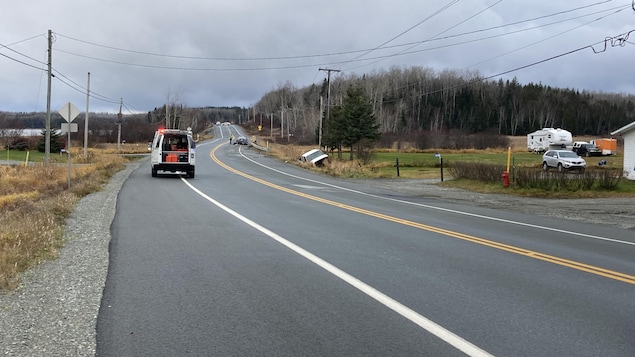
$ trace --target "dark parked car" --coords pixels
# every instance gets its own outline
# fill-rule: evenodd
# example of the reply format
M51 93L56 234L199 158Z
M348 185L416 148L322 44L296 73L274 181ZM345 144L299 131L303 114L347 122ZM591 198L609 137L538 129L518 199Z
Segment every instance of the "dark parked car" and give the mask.
M243 136L240 136L235 139L234 144L243 145L249 145L249 139Z
M580 156L587 156L585 157L594 156L600 156L602 155L602 151L593 144L588 143L584 143L584 144L575 145L572 147L572 151L576 153Z

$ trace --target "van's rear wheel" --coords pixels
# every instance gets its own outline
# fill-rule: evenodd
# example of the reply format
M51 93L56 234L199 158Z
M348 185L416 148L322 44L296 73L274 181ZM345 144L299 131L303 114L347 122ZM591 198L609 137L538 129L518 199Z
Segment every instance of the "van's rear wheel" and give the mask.
M542 169L543 167L543 171L548 171L549 168L546 162L543 162Z
M195 177L195 170L193 169L188 172L188 177L193 178Z
M152 167L151 171L152 177L157 177L157 172L158 170L154 167Z

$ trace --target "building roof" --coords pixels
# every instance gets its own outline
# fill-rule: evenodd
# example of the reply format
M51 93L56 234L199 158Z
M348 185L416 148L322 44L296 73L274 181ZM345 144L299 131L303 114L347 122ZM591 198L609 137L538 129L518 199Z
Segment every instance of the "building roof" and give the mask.
M616 135L614 134L623 133L621 134L628 132L632 130L635 130L635 122L633 122L616 130L612 132L611 131L611 135Z

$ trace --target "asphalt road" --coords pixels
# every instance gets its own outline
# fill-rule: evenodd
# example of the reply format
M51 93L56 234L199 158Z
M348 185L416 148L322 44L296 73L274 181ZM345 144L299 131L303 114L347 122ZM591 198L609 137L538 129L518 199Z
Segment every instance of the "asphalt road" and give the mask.
M553 219L413 196L318 175L269 158L252 149L227 143L230 127L220 127L215 140L197 146L196 179L185 179L173 174L151 178L149 162L133 173L120 190L112 232L109 271L97 325L97 355L102 356L299 356L368 355L385 356L449 356L458 355L541 356L635 356L635 238L630 230Z

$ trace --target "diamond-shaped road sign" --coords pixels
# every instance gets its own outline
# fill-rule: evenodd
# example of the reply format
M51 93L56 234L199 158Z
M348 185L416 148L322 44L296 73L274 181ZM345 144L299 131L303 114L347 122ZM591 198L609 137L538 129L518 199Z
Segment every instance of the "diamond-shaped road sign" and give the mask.
M72 103L68 102L58 111L61 116L69 123L73 121L80 113L80 112Z

